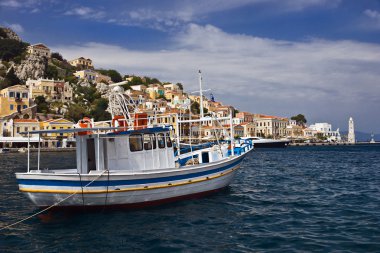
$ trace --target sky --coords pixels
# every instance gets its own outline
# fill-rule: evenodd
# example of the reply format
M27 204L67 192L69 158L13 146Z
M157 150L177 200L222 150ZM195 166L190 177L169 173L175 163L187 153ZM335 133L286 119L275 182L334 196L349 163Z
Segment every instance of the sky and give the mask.
M347 130L349 117L354 117L356 131L380 133L380 0L181 0L107 0L76 1L42 0L0 0L0 25L10 27L19 34L24 41L31 43L43 43L69 60L82 56L92 59L96 68L115 69L121 73L155 77L162 81L181 82L188 93L198 90L198 69L202 70L204 89L210 89L217 101L234 106L240 111L288 117L303 113L310 124L317 122L329 122L334 129Z

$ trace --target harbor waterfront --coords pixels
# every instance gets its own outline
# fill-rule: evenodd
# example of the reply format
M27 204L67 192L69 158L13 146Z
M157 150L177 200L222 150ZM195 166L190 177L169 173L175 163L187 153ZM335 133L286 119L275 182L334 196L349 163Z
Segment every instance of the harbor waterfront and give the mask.
M159 252L221 252L314 251L380 252L380 209L380 144L365 145L289 147L285 149L261 149L247 155L232 184L224 191L204 198L178 202L147 209L127 211L71 213L60 212L48 213L35 217L8 230L1 230L0 235L0 252L65 252L82 251L101 252L108 251ZM14 172L24 172L27 158L25 153L0 154L0 167L2 171L0 178L0 226L2 227L31 215L38 211L22 193L18 192ZM41 168L62 169L75 163L75 156L74 152L52 153L46 152L41 155ZM36 153L31 153L32 165L36 158Z

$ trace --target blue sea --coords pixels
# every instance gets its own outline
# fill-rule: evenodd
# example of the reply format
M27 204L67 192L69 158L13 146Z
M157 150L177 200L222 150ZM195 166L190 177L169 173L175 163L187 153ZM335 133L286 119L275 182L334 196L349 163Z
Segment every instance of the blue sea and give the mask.
M49 213L35 217L10 229L0 231L0 252L380 252L380 145L359 145L355 146L334 146L290 147L283 149L260 149L253 152L246 158L234 181L226 190L208 197L167 204L157 207L139 210L102 211L87 213ZM38 211L24 195L18 192L14 172L26 171L26 154L0 154L0 227L22 219ZM43 167L54 168L62 168L75 163L75 153L42 153Z

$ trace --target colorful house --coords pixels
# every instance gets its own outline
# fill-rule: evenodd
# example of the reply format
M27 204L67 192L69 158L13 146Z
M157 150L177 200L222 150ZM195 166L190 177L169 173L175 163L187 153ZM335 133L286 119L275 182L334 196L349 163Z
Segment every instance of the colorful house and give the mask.
M16 112L20 112L25 109L29 107L30 107L29 92L28 88L24 85L15 85L4 89L0 91L0 117L4 116L9 115Z
M40 129L43 130L53 130L58 129L56 130L70 129L74 127L74 122L72 122L68 120L63 118L58 118L60 119L52 119L40 122ZM66 138L68 137L72 137L72 133L49 133L43 135L44 139L54 139L58 137Z

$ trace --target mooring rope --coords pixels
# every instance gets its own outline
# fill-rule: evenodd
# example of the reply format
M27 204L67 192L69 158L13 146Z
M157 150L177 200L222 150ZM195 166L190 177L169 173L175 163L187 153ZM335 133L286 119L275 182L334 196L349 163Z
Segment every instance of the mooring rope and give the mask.
M11 224L4 227L0 228L0 231L7 229L16 225L32 218L54 207L65 201L76 194L82 190L83 189L81 189L71 194L65 198L54 204L36 213L25 218L21 220ZM98 177L93 180L83 187L84 188L88 187L91 184L102 176L106 171L103 171Z

